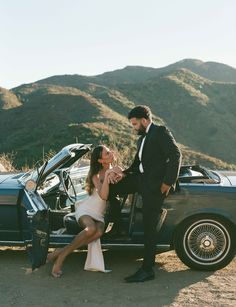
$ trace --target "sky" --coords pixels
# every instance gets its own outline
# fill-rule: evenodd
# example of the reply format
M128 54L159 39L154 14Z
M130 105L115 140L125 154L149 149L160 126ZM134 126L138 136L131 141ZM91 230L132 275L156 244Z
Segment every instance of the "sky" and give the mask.
M230 0L37 0L0 0L0 86L9 89L25 83L30 83L50 76L68 74L95 75L105 72L123 68L128 65L135 65L159 68L187 58L193 58L205 61L213 61L223 63L236 68L236 0Z

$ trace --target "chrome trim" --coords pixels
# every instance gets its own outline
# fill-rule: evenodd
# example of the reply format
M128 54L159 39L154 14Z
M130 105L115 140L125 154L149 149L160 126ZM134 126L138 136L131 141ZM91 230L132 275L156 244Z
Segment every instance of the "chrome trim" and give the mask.
M18 195L1 195L0 198L0 206L3 205L8 205L6 206L11 205L16 206L18 197Z
M25 242L23 241L0 241L0 244L4 243L5 245L6 243L6 247L8 244L25 244Z
M14 233L12 234L16 233L20 233L19 232L18 228L13 230L5 229L0 229L0 232L1 234L4 233L2 234L7 233L12 233L10 234Z
M38 210L38 209L31 199L27 191L25 191L25 194L29 201L32 207L35 211L36 213Z
M193 186L201 187L212 186L222 186L222 184L218 183L200 183L194 182L184 183L180 182L180 187Z
M143 248L144 246L144 244L140 244L134 243L135 244L129 243L101 243L102 247L131 247L135 248L135 247L139 248ZM158 245L157 243L156 247L160 249L170 250L170 245L168 244L162 244ZM49 246L59 246L68 244L69 243L52 242L51 243L50 241Z
M59 235L54 234L50 234L50 238L51 238L55 237L53 238L61 237L69 237L67 238L72 237L76 236L74 235L70 234L72 235L66 234L57 234Z
M144 247L144 244L132 243L134 244L130 243L125 244L127 243L102 243L102 246L106 247L107 246L125 247ZM156 247L161 248L165 248L170 249L170 245L168 244L162 244L158 245L157 243Z
M34 212L31 208L31 210L27 210L26 212L28 217L33 217L35 214L35 210Z

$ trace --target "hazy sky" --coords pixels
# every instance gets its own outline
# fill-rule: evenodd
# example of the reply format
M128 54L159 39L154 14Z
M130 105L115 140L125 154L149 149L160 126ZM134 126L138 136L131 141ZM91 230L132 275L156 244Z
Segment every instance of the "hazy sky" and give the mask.
M63 74L73 74L94 75L130 65L136 65L156 67L162 67L185 58L194 58L206 61L215 61L227 64L236 68L236 0L230 0L37 0L0 0L0 87L10 88L54 75Z

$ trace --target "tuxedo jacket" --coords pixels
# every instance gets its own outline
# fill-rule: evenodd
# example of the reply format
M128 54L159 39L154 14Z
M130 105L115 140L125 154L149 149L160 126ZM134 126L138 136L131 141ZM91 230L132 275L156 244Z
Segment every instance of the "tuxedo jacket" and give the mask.
M181 162L181 153L176 143L174 138L169 130L164 126L159 126L152 123L147 134L144 143L141 160L144 172L143 176L144 178L144 182L153 188L158 188L163 183L174 187L179 174L179 170ZM137 152L135 156L134 160L130 167L125 171L126 174L131 173L140 173L139 169L140 161L138 155L143 136L141 136L138 141Z

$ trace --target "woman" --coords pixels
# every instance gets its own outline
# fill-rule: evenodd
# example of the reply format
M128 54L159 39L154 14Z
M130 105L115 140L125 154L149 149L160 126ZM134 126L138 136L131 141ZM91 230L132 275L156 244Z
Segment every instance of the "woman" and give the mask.
M62 268L65 258L76 249L84 245L88 245L88 252L85 267L86 270L93 270L106 272L101 248L100 239L104 231L104 214L106 207L106 203L109 193L109 183L112 182L117 181L122 178L121 172L119 167L111 168L111 165L114 160L114 154L106 146L100 145L93 150L91 155L90 168L87 179L86 189L89 196L84 201L80 202L76 208L75 216L79 224L84 228L74 239L70 244L63 248L57 249L52 253L49 254L47 260L51 261L55 260L52 271L52 276L56 278L62 276Z

